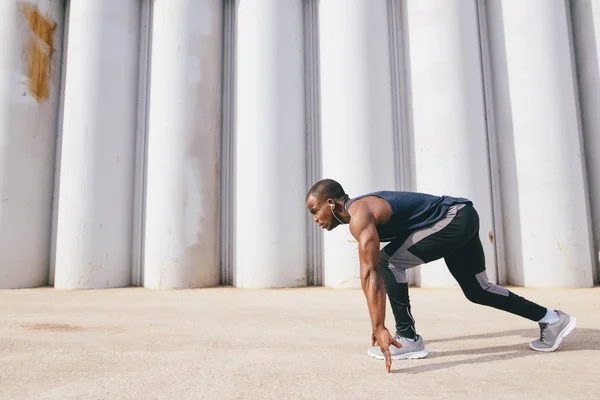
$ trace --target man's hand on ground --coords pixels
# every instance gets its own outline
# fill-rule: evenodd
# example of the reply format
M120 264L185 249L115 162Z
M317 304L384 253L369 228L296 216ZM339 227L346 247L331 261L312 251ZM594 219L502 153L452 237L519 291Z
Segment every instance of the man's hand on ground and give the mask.
M373 333L375 339L385 357L386 371L389 373L391 369L392 362L389 348L391 344L399 348L403 346L395 340L395 339L385 327ZM373 341L373 346L375 343Z

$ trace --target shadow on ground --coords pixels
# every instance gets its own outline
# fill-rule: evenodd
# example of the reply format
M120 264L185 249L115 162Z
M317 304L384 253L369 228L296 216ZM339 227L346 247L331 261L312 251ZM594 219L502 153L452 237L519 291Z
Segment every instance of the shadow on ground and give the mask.
M416 374L445 369L461 365L477 364L535 356L541 354L530 349L527 343L511 345L447 351L431 352L426 359L441 359L445 357L467 355L481 355L483 356L464 360L457 360L421 365L413 367L394 369L391 373ZM560 347L556 352L583 351L593 350L600 351L600 330L584 328L576 329L564 339ZM518 336L533 339L538 335L538 331L529 329L499 332L429 340L427 344L503 337L510 336Z

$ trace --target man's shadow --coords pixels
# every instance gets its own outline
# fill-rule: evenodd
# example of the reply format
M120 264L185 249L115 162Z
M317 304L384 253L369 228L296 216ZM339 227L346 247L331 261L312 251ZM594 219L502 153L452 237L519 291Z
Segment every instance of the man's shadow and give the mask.
M505 360L523 358L539 354L529 348L528 341L521 344L481 348L434 352L430 353L427 358L432 359L461 355L475 355L484 354L483 356L471 359L450 361L404 368L393 369L391 373L405 373L416 374L449 368L460 365L475 364ZM600 329L576 328L571 334L564 338L557 352L591 350L600 351ZM520 336L533 341L539 334L539 330L533 329L525 329L502 332L470 335L457 337L429 340L426 344L482 339L510 336Z

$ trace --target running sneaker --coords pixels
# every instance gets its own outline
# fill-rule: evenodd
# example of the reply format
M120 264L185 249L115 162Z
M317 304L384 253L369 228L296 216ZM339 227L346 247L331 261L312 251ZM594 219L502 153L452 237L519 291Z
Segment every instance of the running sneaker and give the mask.
M419 335L415 341L395 335L395 339L403 346L399 349L393 345L389 347L392 360L413 359L419 359L427 356L428 352L425 348L422 337ZM368 355L379 360L384 360L385 358L379 346L373 346L367 351Z
M539 323L540 329L540 338L531 342L530 346L532 350L545 352L551 352L557 349L564 337L566 337L574 328L576 324L576 318L569 315L559 310L556 310L559 316L559 321L553 324Z

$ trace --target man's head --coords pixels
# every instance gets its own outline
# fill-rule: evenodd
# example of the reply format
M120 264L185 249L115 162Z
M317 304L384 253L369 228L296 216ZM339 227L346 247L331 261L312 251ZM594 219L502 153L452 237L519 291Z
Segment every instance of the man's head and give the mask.
M323 179L314 184L307 193L306 200L307 207L309 211L313 216L313 221L326 230L331 230L343 222L348 222L349 218L344 206L349 197L339 183L331 179Z

